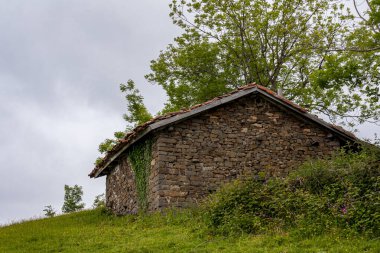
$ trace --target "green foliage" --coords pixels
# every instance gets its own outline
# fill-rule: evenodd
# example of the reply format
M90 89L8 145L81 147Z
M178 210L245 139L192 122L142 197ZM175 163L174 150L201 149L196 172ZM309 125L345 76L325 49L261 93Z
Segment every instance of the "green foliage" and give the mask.
M118 141L124 137L126 132L130 131L134 127L144 123L152 118L152 115L148 111L143 102L143 98L139 90L135 87L135 83L131 80L128 80L127 84L120 84L120 91L125 94L125 98L127 102L127 113L122 116L127 122L132 125L127 125L125 131L118 131L114 133L114 139L107 139L99 144L98 151L102 154L109 152L118 142ZM95 165L98 166L102 163L103 159L100 157L98 157L95 162Z
M177 46L173 45L169 45L167 51L161 53L159 58L151 62L152 73L145 76L149 81L154 82L162 86L166 92L169 100L165 105L163 113L187 108L195 104L204 102L238 87L242 82L234 67L227 62L224 58L220 57L221 51L217 44L210 43L206 40L201 38L193 38L186 36L176 38Z
M368 0L366 1L367 7L365 12L363 13L362 14L358 8L357 9L358 5L357 0L353 0L358 17L362 20L361 24L362 24L364 28L368 28L372 30L373 31L372 36L374 36L367 39L373 40L371 39L379 40L380 38L380 1L378 0ZM374 44L373 46L379 46L375 44Z
M340 117L345 116L344 114L355 108L357 111L351 114L351 125L356 122L362 123L366 120L377 122L380 118L380 107L379 98L380 90L379 86L380 78L379 72L380 64L380 24L375 21L377 16L379 16L379 9L376 8L378 0L372 1L365 1L368 5L365 12L361 12L356 8L358 4L356 0L353 0L356 11L356 18L349 33L344 39L344 45L340 48L332 50L324 59L320 68L311 73L310 79L315 88L313 92L320 93L322 89L332 90L322 99L325 104L331 105L331 109L325 110L333 121ZM336 96L337 92L341 92L340 96ZM339 87L343 87L346 90L340 90ZM363 9L364 1L360 4Z
M263 0L211 1L189 0L173 0L170 6L173 23L183 29L184 33L178 37L162 52L156 60L151 61L151 73L145 76L148 80L163 87L169 99L163 111L173 111L205 101L239 86L254 82L275 90L282 88L286 97L307 108L328 115L334 121L344 118L350 124L361 123L367 120L378 120L380 115L379 94L379 30L377 0L370 1L371 10L367 22L359 22L347 11L340 0L279 0L269 1Z
M107 139L101 143L100 143L98 147L98 151L102 154L104 154L112 150L112 149L118 142L121 139L125 136L125 133L123 132L117 131L119 132L115 132L114 135L115 139ZM103 158L99 157L98 157L95 162L94 164L97 166L101 164L103 162Z
M116 140L111 139L107 139L99 145L98 150L101 154L105 153L111 150L112 150L113 146L116 144Z
M330 160L322 160L306 163L300 169L290 176L289 185L295 188L305 190L315 195L320 196L325 199L325 203L331 215L340 226L351 228L361 232L368 232L376 235L380 235L380 167L380 150L377 148L366 148L361 153L341 153Z
M300 219L299 215L308 215L308 218L315 217L324 207L316 196L310 194L304 191L293 192L288 189L285 181L280 179L271 179L267 181L256 180L244 181L236 181L231 184L224 187L217 193L209 198L205 206L206 220L208 224L215 232L227 235L239 233L247 233L256 234L264 232L270 227L285 228L293 226Z
M143 102L143 98L140 94L139 90L136 88L134 83L132 80L128 80L127 84L120 84L120 88L121 92L126 94L125 97L127 101L127 107L128 113L123 116L126 121L130 123L135 123L133 124L138 125L144 123L152 118L152 116L148 111L145 106Z
M62 207L62 212L64 213L68 213L78 211L83 209L85 205L86 204L82 203L82 199L83 191L81 186L76 185L72 186L66 185L64 187L65 194L64 195L64 203Z
M148 140L142 144L137 144L133 146L129 152L128 157L130 163L135 174L136 184L136 190L137 188L139 207L140 211L145 212L147 207L147 188L151 158L151 141ZM128 106L127 105L128 113L123 115L124 119L135 126L142 124L151 119L152 115L147 110L143 102L143 98L132 80L129 80L126 85L124 84L120 84L120 89L122 93L126 94L125 96ZM114 135L115 139L107 139L99 145L98 151L102 154L109 152L118 142L121 139L125 136L125 132L115 132ZM98 166L103 163L103 158L98 157L94 164ZM127 126L126 131L131 130L132 126ZM96 204L102 204L100 202Z
M286 179L280 179L276 178L265 180L261 178L245 181L237 181L224 187L218 192L210 197L204 206L206 222L213 230L221 234L252 233L259 233L271 227L276 227L287 229L294 227L298 227L298 233L308 236L322 234L327 230L337 228L378 236L380 235L380 211L379 207L380 199L380 151L376 149L368 149L356 154L340 152L332 160L320 160L307 162Z
M248 83L255 82L276 91L281 88L287 98L316 113L326 114L334 123L342 119L338 124L352 126L365 122L378 122L380 118L380 54L380 0L367 0L368 8L362 13L357 9L356 17L346 10L342 0L239 0L235 1L217 0L204 1L200 0L172 0L170 15L174 23L183 29L183 33L162 51L157 59L151 61L151 73L146 75L146 79L161 86L169 97L162 113L179 110L208 100ZM142 96L131 79L125 84L121 84L120 89L127 101L127 112L124 116L125 120L130 123L129 128L148 121L152 116L145 107ZM101 153L109 151L122 136L115 139L107 139L98 147ZM99 157L94 164L98 165L103 161Z
M94 209L99 208L105 208L105 194L103 193L104 194L97 195L94 200L93 207Z
M128 154L128 160L134 173L139 209L139 211L143 213L147 211L148 205L148 187L149 181L150 169L152 158L152 140L148 139L143 142L139 142L135 144L129 149Z
M56 212L51 205L48 205L44 207L46 208L42 210L45 212L45 216L48 217L54 217L56 214Z

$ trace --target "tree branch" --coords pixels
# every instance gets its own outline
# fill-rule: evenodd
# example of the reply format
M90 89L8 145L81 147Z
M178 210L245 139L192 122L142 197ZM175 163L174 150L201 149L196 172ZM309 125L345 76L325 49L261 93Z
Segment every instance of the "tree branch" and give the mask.
M363 17L358 9L356 1L357 0L353 0L354 7L356 11L356 12L358 15L364 22L368 22L368 20Z
M364 49L356 48L334 48L325 50L323 51L330 52L359 52L363 53L368 52L380 51L380 46L378 46L376 47ZM319 49L317 48L312 48L315 49Z

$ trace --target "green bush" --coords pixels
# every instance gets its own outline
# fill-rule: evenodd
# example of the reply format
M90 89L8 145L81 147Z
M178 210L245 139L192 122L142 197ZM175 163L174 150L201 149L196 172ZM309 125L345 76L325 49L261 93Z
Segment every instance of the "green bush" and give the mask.
M339 227L352 228L360 232L365 232L379 234L380 222L380 154L379 148L372 148L366 147L359 153L349 153L341 152L329 160L320 160L308 162L303 165L296 171L289 176L288 183L291 188L302 189L307 191L315 195L325 199L325 204L327 208L327 213L330 217Z
M207 224L215 231L222 234L241 233L261 233L269 227L287 228L296 225L299 220L316 220L320 213L326 212L323 199L304 190L300 189L293 190L287 185L287 181L282 179L271 179L265 182L256 180L242 181L236 181L224 187L216 193L208 198L204 207L206 220Z
M258 178L245 181L235 181L225 186L208 198L204 206L206 222L213 231L224 234L237 233L258 233L271 227L289 228L295 226L302 227L305 234L318 234L329 228L341 228L368 234L379 235L380 219L380 212L379 208L380 202L379 192L380 178L380 158L378 149L366 149L359 153L349 153L341 152L335 155L332 159L311 161L304 164L297 170L284 179L275 178L269 179Z

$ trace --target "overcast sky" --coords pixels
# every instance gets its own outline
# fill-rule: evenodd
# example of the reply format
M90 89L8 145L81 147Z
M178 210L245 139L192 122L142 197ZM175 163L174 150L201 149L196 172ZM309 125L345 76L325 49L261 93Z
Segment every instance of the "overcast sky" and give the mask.
M119 84L125 82L130 78L134 79L145 97L149 111L156 112L161 109L166 96L160 88L146 83L143 76L149 72L149 62L158 56L160 50L165 48L179 32L169 18L168 0L109 0L105 1L97 0L0 0L0 200L0 224L23 218L42 215L44 206L50 204L59 211L63 204L64 184L83 186L86 207L90 207L95 196L105 191L105 178L93 180L87 176L93 167L93 163L98 155L97 145L106 138L112 137L114 131L126 128L122 116L126 108L123 97L119 90Z
M119 84L134 79L145 98L145 102L149 110L154 113L161 109L165 100L164 92L158 87L146 83L143 76L149 72L149 62L158 56L160 50L164 49L180 31L172 24L169 15L168 0L104 0L0 0L0 201L0 224L43 215L42 211L45 205L52 205L56 210L60 210L63 203L64 185L83 185L85 205L90 207L96 195L103 193L105 189L105 178L93 180L87 176L93 167L93 163L98 155L97 145L106 138L112 137L113 132L124 129L125 124L121 117L127 107L119 90ZM372 137L379 128L367 126L358 134L362 137Z

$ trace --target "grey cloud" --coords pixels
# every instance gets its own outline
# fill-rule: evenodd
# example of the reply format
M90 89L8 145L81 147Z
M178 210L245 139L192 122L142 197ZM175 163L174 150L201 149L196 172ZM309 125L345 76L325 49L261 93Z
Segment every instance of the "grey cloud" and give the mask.
M103 95L104 106L119 108L120 104L108 98L116 96L118 92L117 85L131 77L140 82L144 82L142 76L149 71L148 67L149 61L157 55L159 50L172 40L174 34L173 29L167 29L169 22L167 5L160 1L151 1L138 2L132 1L10 1L2 5L1 12L0 28L3 34L0 39L1 48L0 53L0 72L10 74L18 78L22 86L23 92L36 98L41 98L49 104L54 103L58 94L54 94L52 87L56 86L57 81L62 80L81 92L88 92L90 100L99 100L99 93Z
M57 210L62 206L64 184L78 184L84 187L84 197L88 207L96 195L104 191L104 179L91 180L86 176L92 168L94 160L98 156L97 145L106 138L111 137L114 131L124 129L125 125L121 117L126 107L118 88L118 84L133 77L146 98L147 107L155 113L162 107L165 96L159 87L145 85L144 74L149 73L149 61L158 56L159 50L164 49L178 32L169 19L167 6L170 1L159 1L153 0L139 1L113 0L109 1L85 0L80 1L68 0L52 1L48 0L32 1L22 0L0 1L0 176L2 180L0 187L0 224L19 219L41 214L44 205L52 204Z

